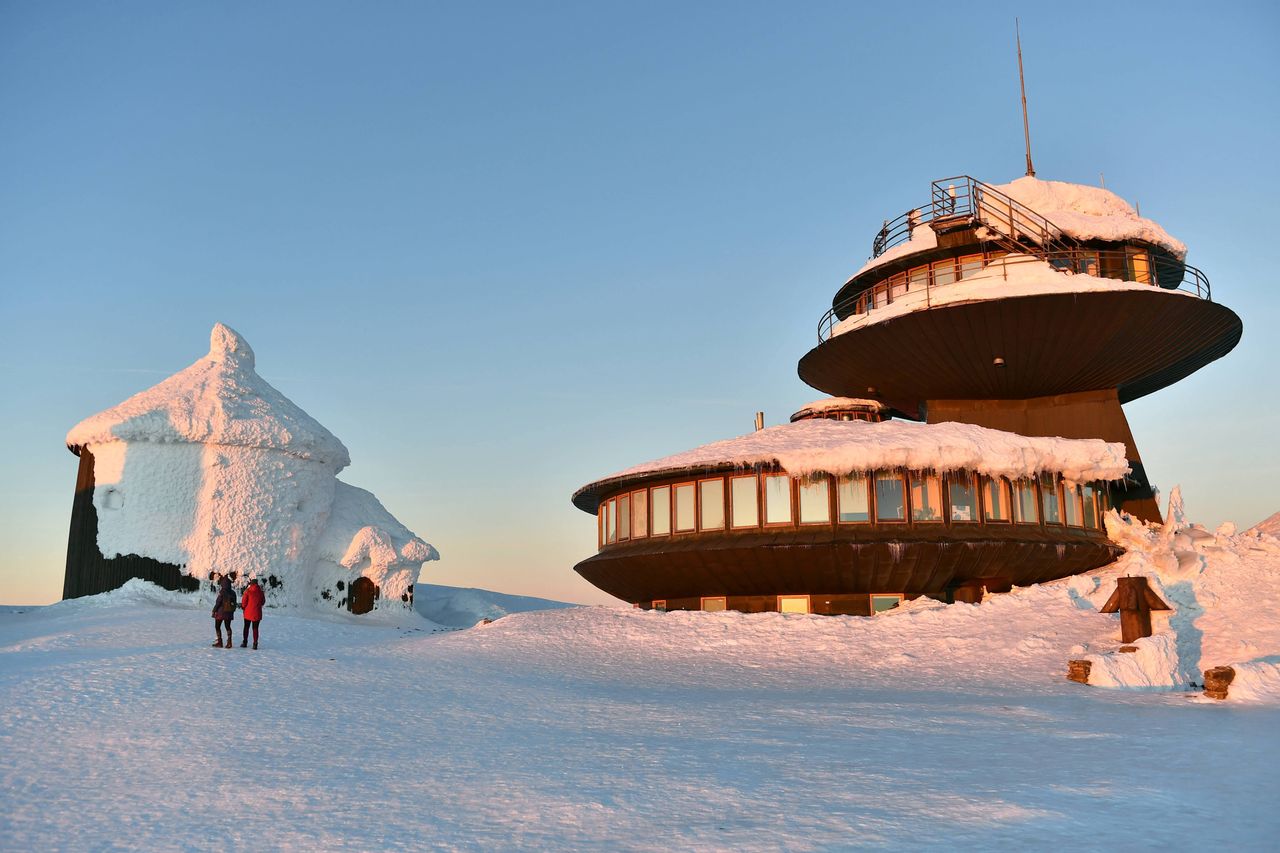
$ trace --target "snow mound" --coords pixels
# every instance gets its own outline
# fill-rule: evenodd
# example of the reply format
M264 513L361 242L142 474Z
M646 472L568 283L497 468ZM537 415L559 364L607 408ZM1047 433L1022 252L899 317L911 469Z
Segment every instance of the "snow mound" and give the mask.
M1180 259L1185 258L1187 251L1185 244L1170 235L1154 221L1141 217L1132 206L1115 193L1103 188L1024 176L1006 184L992 186L1047 219L1069 236L1081 240L1095 240L1116 242L1139 240L1165 248Z
M415 586L415 607L419 613L432 622L449 627L468 628L486 619L495 620L514 613L568 608L581 606L569 603L533 597L513 595L474 588L464 588L427 584Z
M1275 537L1280 537L1280 511L1271 516L1251 528L1249 532L1255 534L1263 534Z
M1233 524L1225 524L1214 533L1185 519L1180 490L1173 489L1165 525L1150 525L1109 512L1107 522L1109 536L1127 551L1117 562L1088 576L1097 585L1083 592L1092 606L1101 607L1114 589L1116 576L1147 576L1151 588L1173 609L1165 614L1153 613L1154 636L1136 641L1137 653L1103 652L1085 656L1091 663L1090 685L1146 690L1183 690L1201 681L1203 670L1228 664L1237 670L1237 681L1232 683L1229 699L1280 699L1280 554L1280 539L1256 532L1237 533Z
M203 581L221 575L263 578L269 605L341 606L347 599L347 585L363 576L378 586L375 608L397 603L406 610L422 564L440 555L393 517L372 494L336 480L337 473L351 462L346 448L334 435L255 373L255 353L239 334L221 323L212 329L209 353L188 368L71 429L67 443L92 457L98 549L106 559L135 553L180 567L186 574Z
M255 373L255 354L243 337L220 322L213 327L208 354L175 375L109 409L83 420L67 434L66 443L73 448L119 441L182 442L271 449L336 465L339 470L351 463L347 448L327 429Z
M1094 439L1081 440L1052 437L1028 437L973 425L955 423L925 424L902 421L867 422L814 419L774 426L733 439L719 441L629 468L597 483L639 475L724 465L747 466L776 463L793 476L821 473L837 474L895 468L938 471L969 469L988 475L1018 479L1044 472L1060 472L1070 482L1121 479L1129 470L1123 445Z

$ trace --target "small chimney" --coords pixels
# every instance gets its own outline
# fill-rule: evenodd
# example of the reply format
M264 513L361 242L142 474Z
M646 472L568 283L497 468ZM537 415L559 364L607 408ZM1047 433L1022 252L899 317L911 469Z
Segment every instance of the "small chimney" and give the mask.
M755 431L761 431L764 427L764 414L761 410L755 413Z

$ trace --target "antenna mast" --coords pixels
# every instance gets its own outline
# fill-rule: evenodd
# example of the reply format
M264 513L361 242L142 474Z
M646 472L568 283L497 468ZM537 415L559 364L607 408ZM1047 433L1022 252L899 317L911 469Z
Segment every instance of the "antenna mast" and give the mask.
M1024 134L1026 150L1026 175L1034 178L1035 172L1032 161L1025 87L1025 81L1021 48L1020 43L1020 25L1018 20L1015 16L1015 22L1017 45L1017 53L1021 94L1021 100L1024 128Z

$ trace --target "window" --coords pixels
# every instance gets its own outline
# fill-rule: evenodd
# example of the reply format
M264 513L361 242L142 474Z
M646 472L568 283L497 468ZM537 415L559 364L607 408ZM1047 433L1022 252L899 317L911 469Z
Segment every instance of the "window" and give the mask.
M1064 483L1063 488L1063 507L1066 525L1078 527L1083 525L1082 518L1081 501L1078 486L1069 486Z
M701 600L701 609L710 612L719 612L727 610L727 601L726 597L721 596L719 597L703 597Z
M766 475L764 479L765 501L765 524L790 524L792 520L791 491L791 481L788 475Z
M632 527L632 538L644 538L648 535L647 516L647 491L632 492L631 499Z
M933 270L934 284L939 286L952 283L957 279L956 264L955 258L936 262L932 266Z
M913 474L911 476L911 506L912 520L916 522L943 522L941 495L941 483L939 477L934 475Z
M615 499L608 502L608 513L606 521L606 543L612 543L616 542L617 526L617 507Z
M923 291L928 287L929 273L929 266L916 267L908 272L908 286L911 291Z
M895 472L876 472L875 479L876 513L877 521L905 521L904 498L904 486L902 476Z
M809 524L830 523L829 485L825 476L820 479L809 481L801 481L799 485L799 519L801 524Z
M652 488L651 493L652 510L651 515L651 531L653 536L669 535L671 531L671 495L669 485Z
M868 477L864 474L842 475L837 482L838 520L843 523L856 522L870 522L870 515L868 489Z
M1097 487L1091 484L1087 484L1082 487L1083 499L1083 519L1085 527L1096 530L1099 526L1099 502L1097 498Z
M598 546L602 547L606 540L606 529L607 507L607 502L599 504L598 511Z
M804 613L806 614L810 612L809 599L809 595L782 595L778 597L778 610L783 613Z
M685 483L674 486L675 508L675 532L695 531L696 507L695 487L693 483Z
M1042 500L1043 517L1044 523L1062 524L1062 520L1060 512L1060 505L1055 476L1050 474L1041 474L1040 479L1040 484Z
M989 478L984 480L984 496L985 500L984 517L987 522L1009 522L1011 518L1010 505L1010 487L1008 481L1003 478Z
M717 478L699 481L700 513L700 528L704 530L720 530L724 528L725 524L724 493L724 479Z
M618 508L618 541L625 541L629 539L630 535L631 522L630 513L630 498L628 494L617 498Z
M1013 482L1012 486L1013 492L1013 509L1015 522L1025 524L1038 524L1039 520L1036 504L1037 500L1034 481L1027 479L1021 479Z
M907 277L905 273L898 273L890 278L889 283L893 300L897 300L907 293Z
M758 482L755 475L731 477L732 526L736 528L755 527L759 525L759 503Z
M873 615L887 611L896 607L902 602L903 596L899 594L874 594L870 596L871 602L871 608Z
M1079 273L1097 277L1099 273L1099 267L1098 254L1095 252L1080 252L1076 257L1076 271Z
M968 278L976 275L984 268L983 255L971 255L959 257L958 271L958 275L960 279Z
M951 519L952 523L979 522L978 501L977 491L971 475L953 474L948 477L948 487Z
M652 609L661 612L666 612L667 608L667 600L654 600L652 603Z
M1128 247L1126 250L1128 254L1130 280L1138 283L1151 284L1151 276L1149 255L1145 252Z

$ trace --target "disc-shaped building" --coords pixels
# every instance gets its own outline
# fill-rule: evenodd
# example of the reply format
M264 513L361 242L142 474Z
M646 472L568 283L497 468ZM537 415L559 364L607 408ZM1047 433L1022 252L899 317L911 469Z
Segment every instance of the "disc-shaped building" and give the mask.
M801 379L836 398L802 408L789 423L634 467L580 488L572 501L598 518L598 553L575 567L593 585L641 607L872 613L921 594L955 601L1085 571L1113 560L1119 549L1107 540L1100 516L1108 506L1158 521L1158 509L1121 404L1166 386L1230 351L1242 335L1239 317L1211 299L1207 277L1185 261L1186 247L1106 189L1024 178L999 187L963 175L933 182L928 201L885 223L873 239L872 259L840 288L819 324L819 343L798 364Z

